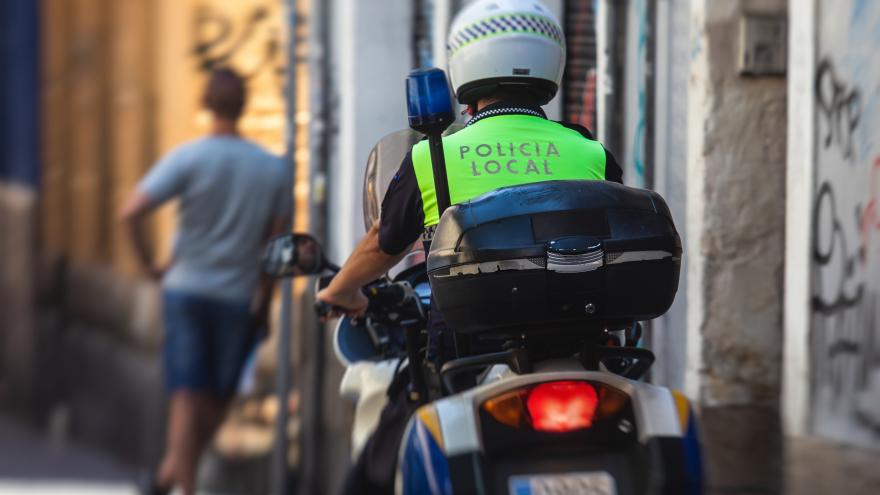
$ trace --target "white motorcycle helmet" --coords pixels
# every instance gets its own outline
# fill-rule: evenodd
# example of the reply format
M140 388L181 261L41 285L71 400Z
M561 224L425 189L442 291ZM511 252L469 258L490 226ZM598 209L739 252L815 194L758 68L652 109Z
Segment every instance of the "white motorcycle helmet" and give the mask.
M536 0L478 0L465 7L455 18L450 29L447 46L450 80L459 103L469 104L504 87L527 89L543 105L550 101L557 92L563 73L565 62L565 40L563 30L559 22L546 6Z

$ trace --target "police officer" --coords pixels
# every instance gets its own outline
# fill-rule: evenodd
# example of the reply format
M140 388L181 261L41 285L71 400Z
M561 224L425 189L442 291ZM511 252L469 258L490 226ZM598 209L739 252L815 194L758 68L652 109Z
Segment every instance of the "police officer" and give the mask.
M542 109L556 94L565 64L565 38L559 22L545 6L534 0L480 0L469 5L457 15L451 26L447 45L450 77L458 101L466 105L471 118L465 128L443 139L450 198L454 205L501 187L551 180L607 180L622 182L622 172L614 157L581 125L550 121ZM348 315L360 315L366 310L367 300L359 288L379 277L400 261L420 237L428 243L439 219L428 141L421 141L404 159L383 200L381 219L369 230L330 285L318 294L318 298Z
M622 171L611 154L580 125L549 121L540 106L547 104L557 92L565 64L565 41L561 25L547 8L535 0L478 0L459 13L452 24L447 46L450 78L458 101L466 105L471 118L465 128L443 139L451 203L457 204L502 187L551 180L622 180ZM380 219L368 232L328 287L318 293L317 298L349 316L361 315L369 304L360 287L378 278L399 262L421 237L427 248L439 218L428 142L422 141L405 157L383 200ZM408 402L399 375L389 389L389 400L378 425L345 482L343 493L392 493L397 449L408 418L416 406ZM436 308L432 303L430 331L434 343L440 336L439 361L449 357L451 339Z
M456 204L501 187L551 180L609 180L621 182L622 172L614 157L581 125L549 121L541 108L555 96L562 78L565 62L565 38L559 22L545 6L534 0L480 0L469 5L457 15L451 27L447 46L450 79L459 102L466 105L471 118L465 128L445 138L443 143L451 202ZM401 260L420 237L428 244L439 219L429 148L426 141L421 141L407 155L389 187L382 204L380 221L370 229L330 285L317 294L320 300L351 316L362 315L369 303L359 288L384 274ZM432 311L432 330L443 328L438 312Z

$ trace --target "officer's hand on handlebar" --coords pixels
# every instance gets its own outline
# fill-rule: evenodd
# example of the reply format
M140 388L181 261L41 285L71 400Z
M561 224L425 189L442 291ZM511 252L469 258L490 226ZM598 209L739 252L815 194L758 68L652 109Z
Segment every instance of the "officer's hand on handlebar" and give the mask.
M352 317L358 317L363 316L367 309L369 302L367 298L360 289L344 293L338 294L330 292L326 287L316 294L317 300L330 308L323 317L337 317L342 315L346 315Z

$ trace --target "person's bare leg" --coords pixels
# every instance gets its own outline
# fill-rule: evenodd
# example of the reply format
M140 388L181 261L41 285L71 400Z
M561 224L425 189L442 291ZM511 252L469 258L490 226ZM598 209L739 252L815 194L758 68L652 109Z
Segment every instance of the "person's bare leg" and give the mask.
M193 495L195 491L195 477L197 465L199 435L198 420L198 410L196 394L186 391L180 391L173 394L170 401L167 431L167 440L166 451L157 478L159 485L163 487L179 486L185 495Z
M198 404L198 449L200 456L209 445L225 419L226 415L228 411L229 401L218 399L211 395L204 394L200 394L197 400Z
M180 486L184 495L195 495L197 474L201 452L199 433L199 426L201 413L200 400L201 393L191 393L188 397L189 401L188 406L188 411L190 415L189 428L184 436L185 441L181 448L181 459L179 471Z
M170 488L176 485L181 433L185 430L185 401L180 392L174 392L169 399L168 408L166 430L166 441L164 454L158 471L156 474L156 481L159 486L163 488Z

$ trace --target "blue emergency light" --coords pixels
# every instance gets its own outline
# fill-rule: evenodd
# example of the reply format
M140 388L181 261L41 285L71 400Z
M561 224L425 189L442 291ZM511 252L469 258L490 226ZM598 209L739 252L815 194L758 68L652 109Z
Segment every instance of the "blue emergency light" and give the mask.
M438 213L442 217L443 212L451 205L442 141L442 134L455 120L451 92L445 72L437 68L411 70L407 80L407 101L409 124L411 128L428 136L437 201Z
M445 72L437 68L411 70L407 80L407 100L409 124L411 128L427 135L439 135L455 121L451 92Z

